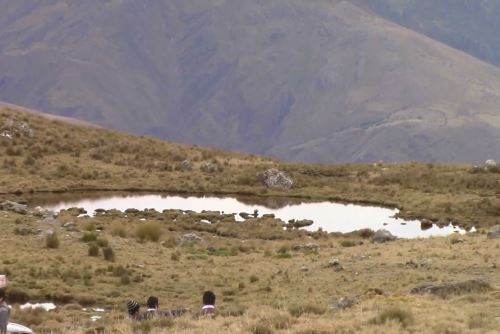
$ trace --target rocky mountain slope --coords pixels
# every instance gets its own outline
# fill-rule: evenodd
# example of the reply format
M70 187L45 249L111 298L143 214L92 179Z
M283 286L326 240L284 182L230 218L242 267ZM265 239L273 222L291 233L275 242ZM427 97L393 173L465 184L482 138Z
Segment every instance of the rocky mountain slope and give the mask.
M174 140L253 152L294 160L329 162L382 160L391 161L416 160L454 162L497 159L500 146L500 70L474 57L390 21L390 14L374 12L375 3L325 0L226 1L222 0L86 1L36 1L4 1L0 15L0 98L6 101L88 121L107 127Z

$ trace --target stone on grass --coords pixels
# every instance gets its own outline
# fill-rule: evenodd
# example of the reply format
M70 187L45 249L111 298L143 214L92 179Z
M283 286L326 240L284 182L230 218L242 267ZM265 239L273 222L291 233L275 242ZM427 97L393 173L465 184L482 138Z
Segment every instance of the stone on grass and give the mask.
M355 297L342 297L344 298L340 298L337 302L336 307L340 309L346 309L358 304L359 300Z
M277 169L273 168L257 174L257 179L265 186L269 188L278 188L287 189L291 188L293 184L293 180L289 177L283 172Z
M393 235L387 230L383 229L380 229L376 231L372 238L372 241L375 242L379 243L383 243L395 240L397 239L397 237Z
M333 268L334 271L337 272L344 270L343 266L341 265L340 260L336 258L333 258L329 260L327 267L329 268Z
M1 203L0 204L0 210L11 211L20 214L26 214L28 213L28 209L27 205L22 204L15 202L7 200Z
M180 165L180 167L181 171L188 172L188 171L192 171L192 165L190 161L188 160L184 160Z
M194 233L188 233L181 236L181 241L184 242L194 242L201 241L202 239L201 237Z
M292 250L297 251L306 250L315 251L320 249L320 245L315 243L308 243L304 244L300 244L293 246Z
M491 285L484 281L479 279L470 280L461 282L447 283L436 283L424 284L411 289L410 294L430 294L442 297L447 297L453 295L460 295L470 293L475 293L486 292L492 290Z
M495 239L500 238L500 225L495 225L497 226L492 227L487 234L487 238L490 239Z

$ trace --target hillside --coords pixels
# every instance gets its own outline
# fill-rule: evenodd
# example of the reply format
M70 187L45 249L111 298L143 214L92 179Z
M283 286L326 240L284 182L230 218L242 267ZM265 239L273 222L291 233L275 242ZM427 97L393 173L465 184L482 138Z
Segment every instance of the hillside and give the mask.
M477 0L471 1L463 0L352 0L357 4L371 10L376 14L410 29L426 35L459 50L466 52L473 56L500 67L500 51L497 46L498 42L498 32L500 28L500 2L487 0Z
M183 142L258 153L293 160L324 162L369 161L398 161L481 162L490 158L497 159L500 145L500 69L383 18L364 3L320 0L232 1L209 0L185 1L84 1L36 1L21 0L4 4L0 16L0 99L55 114L73 117L106 127Z
M340 165L290 164L263 157L194 146L182 145L147 137L140 137L76 123L70 120L55 120L40 113L26 112L21 109L0 109L0 197L16 200L24 200L33 193L62 192L69 198L72 193L83 191L109 191L114 190L175 192L181 193L253 195L264 199L275 197L365 203L401 208L400 216L408 219L427 218L437 223L447 225L450 221L464 227L488 227L499 223L500 201L497 196L500 191L498 167L487 171L481 168L473 169L471 165L437 165L417 163L405 164L391 164L387 163ZM279 168L294 180L291 189L267 188L258 180L257 174L271 168Z
M38 334L226 333L231 334L394 333L496 333L500 297L500 273L497 268L499 241L483 233L500 222L499 178L500 168L473 168L469 165L397 164L388 163L335 165L291 164L252 155L184 145L99 128L12 106L0 110L0 217L2 254L0 273L8 276L7 301L12 307L11 320L32 327ZM378 243L368 229L345 234L283 228L283 222L272 217L250 217L243 222L220 212L217 206L203 213L193 211L141 209L133 206L127 211L101 210L94 216L82 215L79 208L64 209L56 215L29 203L33 195L69 200L87 190L95 190L99 196L108 196L110 190L181 192L191 194L246 194L265 201L293 197L297 200L330 200L398 206L404 218L428 218L434 223L446 225L451 221L467 228L475 226L477 231L444 237L401 239ZM142 305L151 294L159 297L161 311L186 307L192 311L179 318L160 318L136 323L126 320L126 301L132 297ZM267 188L257 180L256 173L271 167L282 169L294 181L290 189ZM217 315L216 319L197 319L201 294L208 289L215 291ZM28 302L54 302L57 309L50 311L21 309L21 305ZM30 205L4 203L4 199Z

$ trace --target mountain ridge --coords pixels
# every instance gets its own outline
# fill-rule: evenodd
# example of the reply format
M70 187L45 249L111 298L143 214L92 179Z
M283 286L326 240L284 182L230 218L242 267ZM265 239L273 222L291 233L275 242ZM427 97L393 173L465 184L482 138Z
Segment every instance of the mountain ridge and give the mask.
M84 119L108 127L185 143L206 145L270 155L289 160L336 162L384 160L391 161L417 160L451 162L477 162L496 157L500 143L500 116L496 107L500 99L500 70L469 55L372 13L365 7L344 1L276 1L271 4L253 0L242 3L223 1L168 2L157 0L146 5L136 2L111 1L94 4L42 1L22 15L18 14L26 2L9 5L0 21L10 22L0 30L0 98L53 113Z

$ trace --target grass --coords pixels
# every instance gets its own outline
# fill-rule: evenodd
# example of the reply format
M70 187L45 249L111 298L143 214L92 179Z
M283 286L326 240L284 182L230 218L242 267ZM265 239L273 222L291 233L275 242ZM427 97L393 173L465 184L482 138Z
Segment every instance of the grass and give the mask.
M14 304L12 320L34 327L38 333L59 333L80 334L93 332L118 333L275 333L312 334L337 333L443 333L494 332L497 328L500 279L496 261L500 247L499 240L487 240L482 230L497 223L500 210L498 175L495 171L472 173L467 165L390 164L322 165L288 164L263 157L181 145L94 128L84 128L3 109L0 119L13 118L25 121L35 128L35 139L17 137L9 141L0 137L0 192L3 198L19 201L39 192L46 198L51 191L64 192L65 200L80 196L79 191L100 190L149 190L191 193L243 194L263 197L290 197L376 204L399 207L404 218L425 218L444 225L451 220L465 226L476 225L479 231L460 237L400 240L381 245L367 241L374 232L363 230L345 235L284 230L281 223L271 217L253 218L237 224L229 218L214 213L179 213L130 210L126 214L119 212L100 212L95 218L83 217L77 208L61 213L53 226L59 247L48 248L47 240L36 233L44 225L35 217L8 212L0 213L2 256L0 260L0 273L9 276L8 301ZM189 315L182 318L134 325L124 320L126 299L134 298L143 305L151 293L159 297L161 309L187 307L196 312L200 307L201 293L209 288L216 292L219 315L215 320L195 319ZM493 290L457 292L446 299L408 293L413 287L430 282L459 282L481 277L493 286ZM296 181L289 191L263 188L255 179L256 173L270 167L284 170ZM59 308L50 312L19 310L18 303L54 300ZM357 297L360 303L346 310L338 310L334 304L341 297ZM291 252L291 246L312 242L318 243L320 251ZM200 242L182 243L182 234L195 232L203 238ZM328 265L330 258L338 258L345 270L335 273ZM209 173L201 172L200 167L207 162L223 167ZM95 306L106 310L95 323L90 320ZM180 171L178 167L186 159L194 166L191 171ZM424 268L413 268L404 264L410 261L430 263ZM75 222L78 231L66 231L61 224ZM200 219L211 220L213 224L199 224ZM374 289L382 290L383 294L368 293Z
M252 155L176 144L145 137L139 137L108 130L78 126L8 109L1 109L0 114L0 124L7 119L26 122L35 129L35 137L0 138L0 194L18 200L31 193L44 192L67 192L101 190L133 190L166 191L184 193L244 194L257 196L292 197L372 204L401 208L399 216L408 219L426 218L439 224L447 224L451 221L464 227L487 227L497 224L500 211L500 200L498 196L498 173L496 169L476 171L469 165L438 165L419 163L346 164L340 165L288 164L271 159ZM256 181L256 173L272 167L283 170L295 180L291 190L266 189ZM212 173L204 173L199 167L207 163L225 167ZM185 160L189 160L193 166L192 171L184 172L175 167Z

